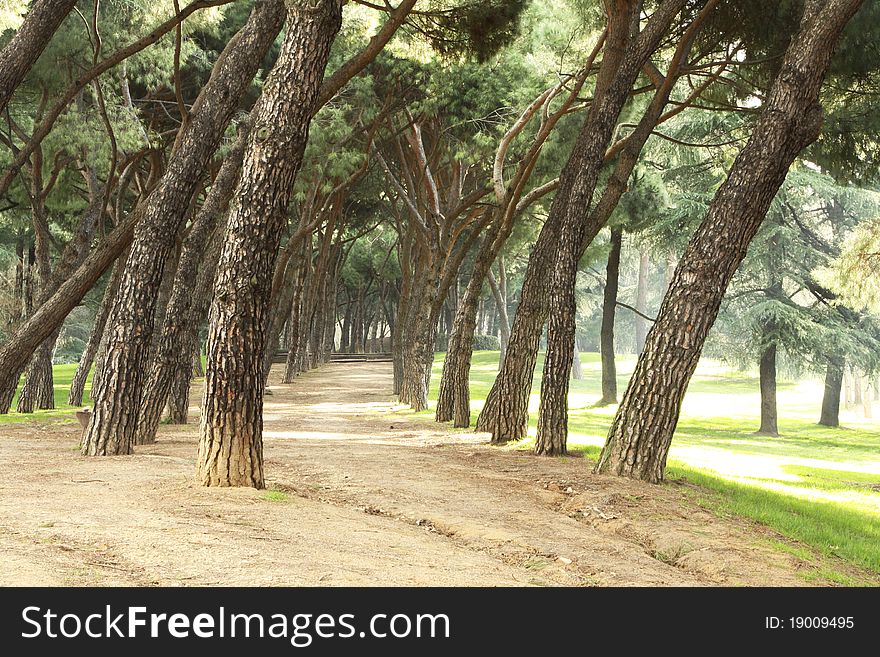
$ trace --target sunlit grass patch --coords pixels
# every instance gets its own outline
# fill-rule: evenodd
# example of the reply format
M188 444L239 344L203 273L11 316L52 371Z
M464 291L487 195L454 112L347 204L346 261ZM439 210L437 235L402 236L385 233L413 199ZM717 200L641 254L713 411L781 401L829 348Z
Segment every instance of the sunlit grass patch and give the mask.
M792 547L802 559L812 549L828 557L838 557L880 574L880 421L862 418L858 409L842 410L843 428L830 428L817 425L823 386L818 380L779 381L778 392L780 437L758 436L760 394L756 374L739 372L716 361L702 360L688 389L673 444L668 478L683 478L707 490L703 503L713 511L752 519L807 547ZM569 400L569 450L597 459L617 407L593 408L601 393L599 354L583 353L581 358L586 379L572 382ZM498 352L475 352L471 373L472 421L474 423L497 373ZM529 437L509 449L533 450L542 361L540 356L533 379ZM805 579L843 584L859 583L825 565L803 573ZM633 356L618 357L618 391L622 395L636 360ZM435 367L430 399L435 400L443 360L439 354ZM422 414L431 417L433 409Z

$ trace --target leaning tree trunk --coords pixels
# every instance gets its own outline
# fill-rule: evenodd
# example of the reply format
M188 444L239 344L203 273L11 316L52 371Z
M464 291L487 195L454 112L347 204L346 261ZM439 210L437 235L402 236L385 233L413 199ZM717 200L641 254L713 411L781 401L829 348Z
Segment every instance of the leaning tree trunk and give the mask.
M529 261L503 364L495 380L476 423L476 431L492 433L492 443L501 444L526 436L528 421L528 406L537 354L549 303L549 292L546 282L552 267L555 254L550 245L558 240L557 226L548 219L540 234Z
M807 1L800 30L791 43L749 141L737 157L724 184L719 189L706 216L683 255L609 433L608 438L596 470L653 482L662 481L668 453L686 389L699 358L707 334L717 316L724 293L796 156L819 136L823 115L818 95L840 34L862 0Z
M197 462L196 480L204 486L246 486L264 488L262 449L263 361L275 260L287 220L287 209L292 188L302 162L311 117L334 38L341 25L341 0L318 0L306 6L287 3L287 30L278 58L266 82L263 93L252 112L253 126L244 161L240 183L231 206L210 315L207 366Z
M606 270L606 283L604 292L602 321L600 332L600 348L602 372L602 396L596 405L600 407L617 403L617 377L615 357L614 330L616 315L616 308L619 286L620 264L622 245L622 229L616 228L611 230L611 250L608 258Z
M844 371L844 359L840 357L829 357L826 372L820 419L818 423L821 425L835 428L839 426L839 414Z
M556 402L565 405L573 348L573 285L577 263L585 247L605 224L622 193L642 146L650 134L665 104L672 85L664 84L636 130L629 139L601 201L592 212L588 212L607 148L620 115L640 70L683 5L683 0L667 0L659 6L642 32L631 41L632 23L639 13L633 4L620 15L613 15L614 23L609 31L591 108L571 155L560 177L560 184L529 261L505 361L491 389L477 423L477 430L492 433L492 442L497 444L523 438L527 431L529 398L541 335L550 309L551 295L559 304L560 329L568 332L568 337L550 341L564 352L550 358L551 366L559 370L550 377L566 389L562 394L552 393ZM546 426L560 427L559 418L567 412L556 408ZM560 263L559 258L564 252L565 263Z
M85 387L89 372L97 354L105 328L110 309L120 284L122 272L125 266L127 254L123 254L118 260L104 293L101 304L95 318L93 328L71 383L68 399L68 404L72 406L81 406L83 398Z
M470 424L470 405L469 378L477 318L484 281L488 278L491 268L501 249L512 231L513 222L503 226L499 223L503 217L496 217L477 252L468 285L458 305L444 361L434 419L439 422L453 421L455 428L467 428ZM505 355L510 336L509 328L503 350Z
M776 366L777 346L774 342L765 347L761 356L759 370L759 376L761 400L761 420L758 435L778 436L777 386L777 370Z
M575 190L568 199L557 195L551 208L552 217L556 203L561 203L562 227L550 284L554 292L549 305L548 346L542 378L542 413L549 417L538 421L538 444L552 445L556 451L567 443L567 398L570 363L575 327L571 317L575 302L575 290L578 264L588 246L608 220L623 194L642 149L661 117L681 68L685 64L696 33L717 5L717 0L708 0L682 36L671 59L667 74L656 90L651 102L625 143L599 200L593 204L591 196L580 195L586 190ZM658 7L650 21L636 39L635 46L627 49L619 78L631 85L635 80L635 74L646 62L638 56L643 51L637 45L645 39L650 43L657 43L650 37L646 37L653 29L665 32L675 14L657 17L676 8L665 2ZM606 99L593 109L600 118L595 122L605 130L608 113L618 116L620 109L613 98ZM605 350L607 363L613 350L613 345ZM604 378L607 386L611 382L607 369ZM594 210L582 216L592 203ZM596 181L590 174L594 188Z
M178 400L176 404L178 411L184 403L188 406L188 390L192 372L193 353L197 351L198 331L207 311L212 286L220 253L225 214L238 179L248 132L244 124L232 149L226 156L201 208L197 213L184 243L165 313L162 330L158 338L138 414L136 429L132 437L133 444L148 444L154 442L158 425L172 389L176 390L179 399L183 386L182 381L186 381L185 401ZM186 422L186 410L173 416Z
M470 362L473 352L473 339L475 331L480 292L482 285L478 284L475 272L458 307L448 345L440 381L437 405L435 411L435 421L442 422L452 420L455 427L464 428L470 425L470 406L469 383Z
M36 0L21 26L12 39L0 52L0 113L3 113L14 91L32 68L62 22L74 7L77 0Z
M99 386L93 387L94 407L90 422L83 436L82 451L83 455L113 455L130 453L136 436L137 422L146 376L158 293L167 260L182 228L200 177L222 138L226 127L248 90L265 54L284 23L285 4L278 0L256 4L246 24L229 43L219 59L208 82L202 90L177 138L172 157L162 181L147 200L145 213L150 219L137 225L122 282L108 320L109 345Z

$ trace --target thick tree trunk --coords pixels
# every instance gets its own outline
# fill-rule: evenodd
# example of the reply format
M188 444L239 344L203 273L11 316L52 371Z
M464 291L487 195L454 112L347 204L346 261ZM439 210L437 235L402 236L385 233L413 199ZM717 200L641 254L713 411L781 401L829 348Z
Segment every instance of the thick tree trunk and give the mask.
M229 43L215 66L210 79L202 90L177 138L171 161L161 183L147 199L145 213L149 220L138 224L119 291L108 320L109 345L99 386L93 387L94 406L90 423L83 435L82 454L87 455L129 454L136 435L138 415L148 367L149 349L153 332L157 297L166 262L186 219L187 211L201 175L220 142L226 127L251 84L265 54L284 22L284 3L276 0L256 4L247 23Z
M762 435L778 436L777 388L776 366L777 344L771 343L763 351L760 361L759 373L761 400L761 421L758 433Z
M188 409L188 391L192 373L193 354L198 352L198 330L206 315L212 286L220 253L225 215L240 172L248 131L244 125L232 149L225 159L200 209L197 213L184 243L179 263L173 281L162 328L153 356L139 409L136 428L132 438L134 444L148 444L154 441L163 410L167 405L179 411L171 418L186 421L186 410L179 412L184 403ZM176 390L178 399L174 404L168 401L171 390Z
M819 424L828 427L838 427L842 385L844 373L844 360L839 357L829 357L826 372L823 397Z
M60 25L76 4L76 0L35 0L23 23L13 38L0 52L0 113L4 112L13 93L36 62Z
M275 260L287 220L287 209L292 188L302 162L310 122L332 42L341 25L341 0L319 0L304 6L287 3L287 31L276 62L252 114L253 128L245 155L240 182L231 206L209 321L207 368L196 475L197 482L207 486L239 486L264 487L262 451L263 361Z
M635 304L636 310L643 315L647 314L648 281L650 260L648 252L643 248L640 253L638 277ZM635 344L636 354L639 355L643 352L648 329L647 320L642 316L636 314L634 319L635 323Z
M608 258L606 270L606 283L604 291L602 320L600 332L600 348L602 371L602 396L595 406L605 406L617 403L617 377L615 357L615 341L614 328L616 316L616 308L619 286L620 264L622 245L622 229L616 228L611 230L611 250Z
M640 151L651 132L665 104L672 85L664 85L621 153L614 174L602 199L592 212L588 212L608 145L621 112L640 70L683 5L683 0L668 0L660 4L643 31L632 41L633 21L640 15L635 3L612 15L592 106L569 159L560 177L560 184L529 261L505 361L491 389L477 423L477 430L492 433L492 443L502 443L523 438L527 433L529 399L540 340L550 308L552 290L554 303L558 303L558 329L569 335L548 341L564 352L550 356L551 367L560 370L550 377L564 388L550 393L557 403L566 404L573 349L573 295L577 264L585 247L602 228L619 200ZM556 417L549 419L547 426L561 427L558 417L568 412L555 408Z
M569 386L568 382L572 368L572 360L575 348L575 295L571 294L565 307L558 306L556 319L563 330L556 331L551 329L548 333L548 343L543 372L535 453L539 455L554 456L567 454L568 395ZM614 322L618 287L622 237L622 228L613 228L611 232L611 250L608 258L601 333L602 381L603 396L597 405L616 403L616 370L614 356ZM559 383L564 378L564 384Z
M697 364L707 333L713 324L728 285L797 154L816 139L822 126L822 110L818 102L819 92L841 31L861 4L861 0L807 1L799 33L793 39L749 141L736 159L724 184L720 187L705 218L683 255L611 428L596 470L658 483L663 478L667 456L688 382Z

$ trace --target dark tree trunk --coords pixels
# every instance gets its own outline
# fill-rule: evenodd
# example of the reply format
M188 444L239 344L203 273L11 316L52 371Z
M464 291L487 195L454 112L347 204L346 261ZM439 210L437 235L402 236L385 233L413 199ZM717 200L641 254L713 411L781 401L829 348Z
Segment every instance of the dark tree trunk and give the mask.
M339 351L342 353L348 353L350 346L352 311L352 300L350 294L347 293L347 301L344 312L341 330L340 346Z
M235 144L224 160L202 206L196 215L185 241L177 270L174 277L162 328L151 363L137 419L137 426L132 438L134 444L148 444L154 442L158 425L165 405L179 410L184 403L188 409L188 390L192 373L193 353L198 354L198 332L206 314L220 253L225 215L240 172L248 132L246 126L242 126ZM168 398L172 390L177 390L177 397L184 396L184 402L171 403ZM182 415L178 412L176 419L186 420L186 408Z
M687 386L698 361L707 333L714 322L726 289L797 154L816 139L822 126L822 111L817 98L840 33L859 6L862 0L807 1L799 33L793 39L750 138L735 161L724 184L719 189L706 216L683 255L609 433L596 470L653 482L662 481L669 449Z
M776 365L777 345L773 343L767 346L761 355L759 373L761 400L761 421L758 433L762 435L778 436L777 390Z
M636 354L639 355L643 352L648 330L647 321L644 316L647 312L648 281L650 260L647 250L643 249L640 253L638 277L635 304L635 308L641 315L636 314L634 319L635 323L635 346Z
M189 402L189 395L191 379L189 371L179 369L175 371L173 380L167 398L167 402L168 420L169 424L180 425L187 424L188 420Z
M819 424L828 427L838 427L842 385L844 372L844 359L839 357L829 357L826 372L823 397Z
M600 332L600 348L602 371L602 396L596 405L600 407L617 403L617 377L615 357L615 341L614 328L616 316L616 308L619 286L620 264L622 245L622 229L616 228L611 230L611 250L608 258L606 270L606 283L604 291L602 320Z
M263 93L252 112L253 128L245 155L240 182L231 206L210 315L206 379L197 463L196 480L205 486L239 486L264 487L262 450L263 362L275 260L287 220L288 201L303 158L310 122L332 42L341 25L341 0L318 0L306 6L287 3L287 31L276 62L266 82Z
M172 158L162 181L147 200L145 214L150 219L137 225L128 260L118 294L108 320L108 332L111 337L99 386L93 387L94 407L90 422L83 436L82 451L83 455L113 455L130 453L135 439L140 405L148 367L149 349L153 332L157 297L166 262L182 228L199 179L221 140L226 127L251 84L265 54L284 22L284 2L274 0L256 4L247 23L228 44L215 66L210 79L202 90L177 138Z
M21 26L13 38L0 52L0 113L4 112L13 93L35 63L64 19L76 4L76 0L36 0Z
M560 389L548 394L565 407L573 349L573 298L577 264L583 251L607 221L622 194L642 147L653 129L671 90L671 83L660 90L621 154L613 175L601 200L592 212L588 212L608 145L621 112L639 72L684 4L683 0L666 0L656 10L642 32L634 39L629 39L639 13L635 5L627 5L624 11L612 15L591 109L564 170L548 216L529 261L505 361L491 389L477 423L477 430L493 433L492 443L503 443L525 437L528 423L528 406L540 338L550 309L551 298L559 306L558 329L568 334L548 342L564 352L550 356L550 366L559 370L550 377ZM559 420L568 411L555 409L546 426L560 427ZM542 391L542 405L547 404Z
M191 377L194 378L200 378L204 376L204 370L201 358L201 353L200 346L197 338L196 343L193 351ZM198 334L198 326L196 329L196 334Z

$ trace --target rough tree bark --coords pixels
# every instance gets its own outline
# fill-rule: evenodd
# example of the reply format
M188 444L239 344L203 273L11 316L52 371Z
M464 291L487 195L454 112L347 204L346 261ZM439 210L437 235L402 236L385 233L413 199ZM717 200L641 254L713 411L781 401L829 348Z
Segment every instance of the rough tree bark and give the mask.
M642 148L660 120L680 71L686 62L695 37L720 0L707 0L680 38L666 74L658 85L651 102L624 146L603 193L592 211L585 215L566 207L561 210L563 224L557 249L557 255L549 285L554 291L549 304L548 347L544 362L541 391L541 415L547 415L546 419L538 418L537 444L553 445L556 450L567 443L568 395L570 362L574 338L574 323L575 287L578 264L586 248L609 218L620 200ZM646 28L634 41L634 47L628 49L615 84L626 84L627 90L634 82L633 68L643 68L645 61L638 59L640 41L654 42L649 35L652 27L661 28L664 35L681 5L663 3L657 10ZM585 210L591 202L591 196L577 199L579 206ZM662 14L664 8L674 13L657 23L658 14ZM619 87L612 87L615 93L608 95L612 97L622 92ZM604 112L600 103L596 110L600 115Z
M540 339L550 307L550 290L567 290L566 281L550 283L561 264L566 276L572 276L584 247L604 225L619 198L640 151L656 122L651 122L650 129L641 129L649 122L643 118L637 129L639 139L629 139L615 170L615 176L624 180L609 180L606 204L600 203L592 213L587 213L616 123L640 70L684 4L683 0L665 0L656 10L642 32L634 39L630 38L639 15L637 3L622 3L610 17L608 35L591 108L571 155L561 175L558 190L529 261L505 361L491 389L477 423L477 430L492 433L492 442L498 444L526 436L530 392ZM563 381L566 399L573 349L573 313L565 309L573 304L567 295L553 295L560 305L559 321L569 320L561 329L565 338L556 345L565 352L549 361ZM653 102L649 111L659 117L666 100L657 109ZM560 263L559 255L564 250L568 263Z
M332 44L342 22L341 0L320 0L287 6L287 29L280 53L252 114L253 124L239 183L230 210L210 314L206 374L196 475L198 483L208 486L239 486L264 487L262 452L263 359L275 259L287 220L287 208L294 181L301 165L311 118Z
M229 43L215 65L211 77L194 104L179 134L164 178L145 203L146 220L137 224L126 268L108 320L108 349L99 386L93 388L94 407L90 422L83 436L82 451L83 455L114 455L130 453L136 432L138 413L144 386L153 331L157 297L166 262L186 219L188 209L200 177L222 138L224 130L250 87L265 54L283 25L285 12L282 0L271 0L256 4L246 24Z
M13 38L0 52L0 114L4 111L15 90L28 73L50 41L57 29L76 4L76 0L36 0L21 26Z
M205 316L221 247L220 240L224 227L223 220L240 174L248 130L243 123L235 143L225 158L201 208L196 215L184 243L166 311L160 339L156 346L139 410L136 429L132 439L135 444L146 444L154 442L157 428L171 391L173 382L177 381L174 408L178 411L172 419L186 421L186 410L181 414L180 409L188 404L188 391L192 368L193 353L196 349L199 327Z
M793 38L751 136L736 159L724 184L719 188L706 217L691 240L679 264L611 428L596 470L653 482L662 481L668 452L687 385L698 361L707 334L716 317L725 291L796 156L820 134L823 116L819 100L819 92L840 34L863 0L807 0L799 31Z

